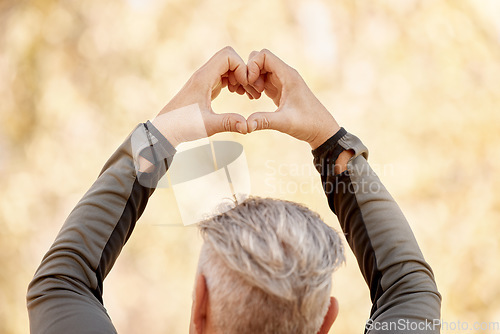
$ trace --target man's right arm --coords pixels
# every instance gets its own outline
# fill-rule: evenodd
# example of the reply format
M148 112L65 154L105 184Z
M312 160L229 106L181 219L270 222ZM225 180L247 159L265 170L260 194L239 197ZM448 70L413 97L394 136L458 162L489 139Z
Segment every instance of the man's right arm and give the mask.
M372 333L378 332L391 333L411 332L416 333L439 333L439 326L441 297L438 292L432 271L422 254L409 225L399 207L367 162L368 150L359 139L342 128L333 136L313 152L316 167L321 174L322 182L331 209L337 216L347 240L357 259L359 267L370 289L371 300L373 304L369 321L366 326L366 331Z

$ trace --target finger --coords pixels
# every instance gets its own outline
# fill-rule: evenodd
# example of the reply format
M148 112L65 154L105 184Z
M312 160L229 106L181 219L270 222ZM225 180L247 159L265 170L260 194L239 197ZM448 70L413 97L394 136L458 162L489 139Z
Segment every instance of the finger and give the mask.
M217 114L212 112L204 116L204 121L208 137L216 133L225 132L238 132L244 134L248 132L246 119L241 115L235 113L231 113Z
M275 73L280 80L285 77L287 72L291 69L289 66L267 49L264 49L252 57L247 64L248 74L248 80L250 84L254 83L262 72L262 71Z
M210 76L212 81L211 84L213 85L214 81L219 79L220 76L224 74L228 71L234 72L234 77L236 78L237 82L245 86L248 84L247 75L247 70L246 65L239 55L234 51L234 49L228 46L224 48L218 52L205 64L204 69Z
M264 70L260 68L258 64L253 61L255 57L260 53L256 51L252 51L249 56L249 58L247 64L247 75L249 83L254 84L254 83L261 74L261 70L264 71Z
M228 79L226 74L226 77L221 77L220 79L215 85L212 89L211 96L211 100L214 100L220 93L222 89L228 85Z
M285 133L288 126L288 120L280 110L273 112L258 112L254 113L248 117L247 121L248 133L258 130L269 129L277 130Z
M237 84L238 86L238 82L235 76L235 73L232 71L231 70L228 74L229 83L236 86Z
M281 97L281 89L279 89L273 85L268 81L266 81L264 91L266 95L272 99L276 106L277 106L281 105L279 104Z
M236 93L238 93L239 95L243 95L247 92L246 91L243 87L244 86L239 85L237 89L236 88Z
M266 76L266 81L270 83L275 87L280 90L282 89L282 85L280 80L279 79L276 75L277 74L272 73L268 73Z
M222 84L220 82L220 84L215 87L217 88L212 89L211 96L211 100L214 100L220 93L222 88Z
M229 91L232 93L236 92L236 91L238 87L238 86L233 85L229 83L228 86Z
M253 50L255 51L253 51L249 54L248 61L248 62L260 52Z
M256 90L251 86L250 85L248 86L243 87L247 93L251 95L253 97L251 98L259 99L261 97L261 93Z
M252 51L249 56L248 58L247 65L247 76L250 83L250 80L254 81L256 80L255 77L257 77L258 78L261 74L261 69L257 66L254 65L250 67L248 65L253 61L251 60L259 54L259 52L257 51Z
M265 82L266 74L262 74L264 75L260 75L257 79L252 85L258 92L262 93L264 90L264 86Z

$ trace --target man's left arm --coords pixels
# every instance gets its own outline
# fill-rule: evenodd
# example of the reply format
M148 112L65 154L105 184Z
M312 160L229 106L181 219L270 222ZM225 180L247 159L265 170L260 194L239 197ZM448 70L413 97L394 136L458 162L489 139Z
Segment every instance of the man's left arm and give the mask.
M115 333L114 328L103 306L102 296L104 279L108 274L133 230L136 222L142 214L158 180L165 172L175 152L175 148L150 124L140 124L126 139L106 163L98 178L69 215L52 246L44 257L29 287L27 298L32 333L47 333L90 332ZM147 174L138 170L138 163L142 159L152 162ZM140 147L140 139L151 138L151 146ZM157 161L150 158L153 151ZM134 147L140 151L134 153Z

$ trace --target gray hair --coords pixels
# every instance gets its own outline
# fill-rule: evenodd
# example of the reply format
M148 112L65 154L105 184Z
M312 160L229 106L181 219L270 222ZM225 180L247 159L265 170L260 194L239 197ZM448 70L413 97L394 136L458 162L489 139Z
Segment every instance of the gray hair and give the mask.
M337 232L325 224L318 215L302 205L287 201L265 198L251 197L227 212L204 221L199 224L204 243L200 257L199 270L205 276L209 294L209 304L214 325L219 333L260 334L318 333L329 305L332 275L334 271L344 260L343 245Z

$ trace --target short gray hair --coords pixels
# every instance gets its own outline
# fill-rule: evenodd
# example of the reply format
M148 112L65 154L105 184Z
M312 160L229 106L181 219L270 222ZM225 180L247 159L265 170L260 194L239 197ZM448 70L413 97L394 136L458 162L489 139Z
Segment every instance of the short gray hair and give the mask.
M205 276L209 294L209 304L215 327L221 333L258 334L305 333L317 334L329 306L332 275L334 271L344 260L343 245L338 233L322 221L318 214L300 204L276 199L251 197L227 212L204 221L199 226L204 242L200 257L199 270Z

